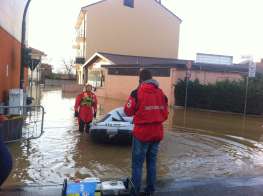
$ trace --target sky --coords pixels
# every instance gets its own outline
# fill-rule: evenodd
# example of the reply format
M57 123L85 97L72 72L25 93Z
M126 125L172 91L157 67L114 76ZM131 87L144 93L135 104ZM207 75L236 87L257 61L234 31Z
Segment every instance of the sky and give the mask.
M179 54L178 58L183 59L190 59L195 60L197 52L234 56L234 62L237 63L241 61L241 57L249 55L253 56L255 61L259 61L263 56L263 27L262 23L263 15L262 9L263 5L263 0L169 0L162 0L162 3L166 6L182 19L180 34ZM63 59L67 60L74 57L74 52L72 48L75 33L74 26L81 7L86 2L93 2L97 0L32 0L29 10L28 39L29 45L43 51L48 55L45 61L54 65L56 70L60 70Z

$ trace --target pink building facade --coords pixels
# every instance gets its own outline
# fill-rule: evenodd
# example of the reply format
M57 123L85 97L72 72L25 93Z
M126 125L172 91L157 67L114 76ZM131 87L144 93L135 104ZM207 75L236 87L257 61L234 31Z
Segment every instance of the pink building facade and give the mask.
M139 69L146 68L151 70L154 78L159 82L161 88L167 96L170 105L174 105L176 103L174 99L174 86L178 80L185 80L187 70L186 65L188 61L175 59L168 59L149 57L141 57L122 55L103 53L97 53L88 61L86 63L83 68L86 80L85 82L97 86L97 90L96 94L103 97L121 100L126 100L130 94L130 92L136 88L139 84L138 75ZM230 80L240 80L247 72L247 66L238 65L226 66L222 65L204 64L196 63L192 61L193 67L192 65L190 81L198 80L203 84L216 83L217 81Z

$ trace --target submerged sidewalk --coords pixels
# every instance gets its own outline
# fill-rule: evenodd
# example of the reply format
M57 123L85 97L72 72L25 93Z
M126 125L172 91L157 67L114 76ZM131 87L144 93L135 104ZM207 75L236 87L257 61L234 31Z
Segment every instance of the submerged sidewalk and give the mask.
M158 186L155 196L212 196L210 195L217 196L263 196L263 176L259 177L252 177L230 178L225 178L206 180L192 180L173 182L175 181L166 182L168 181L161 181ZM59 186L34 186L11 188L5 188L0 191L0 196L56 196L61 195L62 186L58 185Z

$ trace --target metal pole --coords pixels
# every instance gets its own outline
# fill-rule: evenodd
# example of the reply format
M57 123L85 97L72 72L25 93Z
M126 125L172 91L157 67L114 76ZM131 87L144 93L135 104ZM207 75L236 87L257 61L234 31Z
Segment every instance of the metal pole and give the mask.
M32 93L33 83L33 71L31 69L31 73L30 86L30 96L33 97Z
M249 82L249 78L247 75L246 79L246 83L245 96L244 108L243 119L243 123L245 123L246 117L247 103L248 90Z
M189 80L187 75L186 78L186 85L185 94L185 98L184 113L184 127L186 127L186 115L187 105L188 91L188 82Z
M31 1L32 0L28 0L25 7L23 14L22 23L22 27L21 44L21 49L20 66L20 89L23 89L24 87L24 55L23 57L24 50L26 47L25 43L26 29L26 17L29 5Z
M37 104L40 104L40 100L39 102L40 96L38 90L39 92L39 80L40 76L39 78L40 69L38 66L36 69L37 73L37 77L35 85L36 94L36 98L35 99Z

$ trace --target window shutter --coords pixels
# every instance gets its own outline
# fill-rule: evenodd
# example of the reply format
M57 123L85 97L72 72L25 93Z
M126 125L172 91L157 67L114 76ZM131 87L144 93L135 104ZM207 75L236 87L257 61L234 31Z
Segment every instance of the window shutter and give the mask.
M124 2L124 6L131 7L129 8L134 8L134 0L124 0L123 4Z

